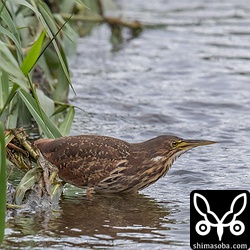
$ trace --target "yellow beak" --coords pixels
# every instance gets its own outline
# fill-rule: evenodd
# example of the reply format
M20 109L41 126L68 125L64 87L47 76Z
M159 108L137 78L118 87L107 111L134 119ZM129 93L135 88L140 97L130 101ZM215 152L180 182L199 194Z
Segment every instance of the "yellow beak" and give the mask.
M178 144L176 148L178 148L180 150L188 150L199 146L203 146L212 144L216 143L215 141L201 140L184 140L182 141Z

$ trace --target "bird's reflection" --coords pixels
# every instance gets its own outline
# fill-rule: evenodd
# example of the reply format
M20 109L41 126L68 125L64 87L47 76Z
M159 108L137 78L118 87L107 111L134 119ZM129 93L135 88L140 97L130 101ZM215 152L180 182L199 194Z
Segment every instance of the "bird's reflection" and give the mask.
M160 219L169 215L168 209L161 206L151 199L141 194L135 194L133 195L122 195L124 196L113 195L105 196L95 195L92 200L80 199L65 198L61 204L63 221L71 228L77 228L95 234L98 229L98 233L107 233L107 228L116 231L115 228L119 227L123 228L136 226L158 228L160 225Z
M143 243L151 240L157 243L157 239L162 243L167 243L166 231L170 229L166 226L166 220L168 224L175 224L175 221L167 219L170 213L167 204L161 205L151 198L142 194L126 195L121 196L117 195L107 195L109 196L95 195L91 200L80 194L74 195L65 195L60 202L60 209L56 212L36 213L25 217L20 214L8 223L9 227L13 227L20 232L16 237L22 237L29 234L37 234L38 231L42 238L50 236L50 246L53 245L53 238L62 239L56 244L66 242L72 246L79 244L79 240L84 246L88 245L92 246L96 244L100 246L100 240L104 246L116 240L131 240L134 242Z

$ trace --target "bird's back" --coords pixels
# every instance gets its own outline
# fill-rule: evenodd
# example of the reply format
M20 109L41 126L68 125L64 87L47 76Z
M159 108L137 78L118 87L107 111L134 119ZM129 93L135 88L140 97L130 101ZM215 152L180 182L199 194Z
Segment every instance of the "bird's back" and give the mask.
M80 187L89 186L93 186L97 184L102 180L109 176L114 169L130 155L131 147L127 142L117 139L105 136L87 135L80 135L78 136L73 136L56 139L43 139L39 140L35 143L45 158L58 167L60 178L67 182Z

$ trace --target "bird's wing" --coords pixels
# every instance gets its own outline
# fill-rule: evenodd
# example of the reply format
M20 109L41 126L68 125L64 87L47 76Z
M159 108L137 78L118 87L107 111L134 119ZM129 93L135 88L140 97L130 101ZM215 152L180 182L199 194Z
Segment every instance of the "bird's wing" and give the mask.
M80 187L87 186L93 186L109 176L114 171L125 162L130 153L130 148L129 144L121 140L113 138L101 136L79 136L63 137L58 139L43 141L39 140L36 144L46 159L58 167L60 178L67 182Z

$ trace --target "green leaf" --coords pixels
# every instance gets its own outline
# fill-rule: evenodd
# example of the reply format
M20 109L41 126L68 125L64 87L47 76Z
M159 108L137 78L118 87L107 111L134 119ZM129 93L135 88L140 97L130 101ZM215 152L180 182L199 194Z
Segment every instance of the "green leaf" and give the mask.
M7 11L6 4L5 6L6 2L5 0L4 4L2 0L0 3L1 14L0 12L0 17L5 23L8 27L8 30L2 27L1 32L2 32L11 38L14 43L15 43L17 50L17 57L20 62L23 55L23 53L21 47L21 43L20 36L18 32L16 23L13 20L16 14L10 11L14 9L13 8L9 8Z
M19 66L16 60L10 51L5 44L1 41L0 42L0 52L1 58L0 63L1 61L0 67L6 71L7 72L18 77L24 77L22 73L19 68ZM10 66L10 70L9 68Z
M59 60L64 73L67 79L69 84L74 92L75 92L71 81L69 72L67 64L63 57L63 56L55 40L55 36L56 37L58 33L54 31L55 35L52 33L51 29L54 29L56 23L53 17L53 16L47 7L43 2L39 2L39 9L42 15L42 18L40 15L40 19L48 35L51 39ZM69 19L63 24L62 28L65 24L66 24Z
M2 33L9 37L14 43L16 47L16 48L21 55L23 54L22 51L21 45L17 38L15 37L13 33L11 33L11 32L0 25L0 33Z
M9 0L9 2L14 3L18 5L19 5L19 4L24 6L30 9L34 12L39 15L39 13L36 9L36 8L33 7L28 1L24 0Z
M0 195L1 193L0 198L0 243L3 241L4 237L5 226L6 206L6 154L5 141L4 128L1 122L0 123Z
M18 99L16 95L14 95L12 100L9 104L7 110L7 118L5 122L7 128L17 128L18 126L18 117L20 116L19 109L19 104Z
M61 133L63 136L68 135L69 135L73 120L74 119L75 111L73 106L71 106L71 108L70 106L67 114L59 129Z
M38 180L41 175L41 171L40 169L36 167L37 168L33 168L26 173L20 182L16 189L15 198L15 202L17 205L21 205L26 192L32 188L36 181L37 180Z
M29 111L36 121L37 123L48 138L58 138L62 136L58 129L57 129L42 109L42 113L40 112L41 110L41 108L37 106L37 103L35 99L28 93L21 89L17 91L19 95L25 104Z
M15 125L15 121L17 123L16 126L17 127L22 126L27 127L30 125L32 118L32 116L28 110L26 105L25 104L18 95L17 95L15 99L17 99L12 101L14 102L16 101L15 105L12 107L11 114L13 114L14 115L11 120L8 120L13 129L13 125ZM16 121L15 120L16 118Z
M25 76L27 76L30 71L34 66L38 59L39 58L42 46L45 34L45 32L44 30L36 41L32 46L27 55L23 61L21 68L22 71Z
M54 112L55 112L55 105L53 100L45 95L43 91L39 89L36 89L37 96L39 100L40 105L43 110L47 115L47 116L51 118L52 117ZM53 122L55 121L53 120L52 120Z
M16 24L14 23L12 18L9 12L10 11L8 10L12 8L7 9L5 4L2 3L2 0L0 3L0 7L2 11L0 17L1 15L1 18L5 23L8 27L11 33L15 36L19 43L19 44L21 43L20 40L19 33L18 33Z
M57 19L59 23L64 23L63 32L64 37L63 38L62 45L64 52L67 56L67 58L71 58L75 56L76 54L77 45L77 41L79 36L77 33L69 23L66 23L69 19L65 22L63 18L60 14L54 14L54 17L56 21Z
M65 13L72 13L74 10L76 2L75 0L63 0L62 2L61 0L60 8L60 12Z
M19 88L17 84L14 84L10 93L8 94L6 102L4 104L2 109L0 109L0 119L2 115L8 105L10 104L16 93L16 90Z
M12 82L16 83L22 88L27 90L28 92L28 87L27 80L24 75L22 71L20 69L18 64L16 60L12 54L6 46L1 40L0 42L0 59L1 57L0 64L0 68L9 74L9 77Z
M0 72L0 111L1 110L2 110L7 100L7 98L9 94L9 83L8 74L4 71ZM2 73L2 76L1 74Z
M71 106L68 104L61 104L60 102L60 107L55 110L55 112L50 116L54 116L58 114L63 112L69 108Z

